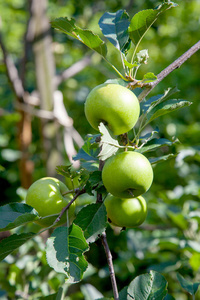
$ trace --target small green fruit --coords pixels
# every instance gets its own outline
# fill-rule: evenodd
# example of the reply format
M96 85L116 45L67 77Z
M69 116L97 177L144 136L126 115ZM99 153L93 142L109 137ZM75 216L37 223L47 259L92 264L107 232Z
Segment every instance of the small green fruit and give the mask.
M68 189L64 183L59 180L55 178L49 177L45 177L38 180L32 184L28 190L26 198L26 203L36 209L40 216L46 218L36 221L39 225L46 227L52 225L58 216L59 215L55 216L47 217L51 215L59 214L64 207L69 203L73 196L68 195L64 196ZM73 216L75 208L74 202L69 209L69 219ZM67 219L65 213L60 220L56 225L60 225L66 223Z
M125 151L127 152L122 152L111 157L105 162L102 173L102 177L103 183L106 188L108 192L117 197L122 198L131 198L139 196L146 192L150 187L152 183L153 179L153 171L150 163L147 158L143 155L137 152L129 151Z
M128 89L120 85L116 84L108 84L104 83L94 88L89 94L86 100L85 105L85 114L88 121L93 128L98 130L98 127L101 121L102 122L109 127L109 128L115 135L119 135L127 132L134 127L139 117L140 111L140 105L138 100L134 93Z
M123 199L112 196L114 195L109 194L106 198L104 202L106 209L108 218L112 225L114 225L120 227L134 228L140 225L145 221L147 213L147 207L145 199L141 196L135 198Z

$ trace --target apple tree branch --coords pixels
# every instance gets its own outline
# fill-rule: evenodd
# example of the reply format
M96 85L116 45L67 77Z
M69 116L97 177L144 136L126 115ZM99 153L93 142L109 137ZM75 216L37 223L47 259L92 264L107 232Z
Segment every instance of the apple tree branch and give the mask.
M172 63L158 74L157 76L157 80L151 83L148 83L145 88L140 94L138 97L139 101L140 101L146 97L158 83L159 83L167 76L173 71L178 68L195 53L200 49L200 40L195 44L188 50ZM132 84L130 83L129 85L131 86Z

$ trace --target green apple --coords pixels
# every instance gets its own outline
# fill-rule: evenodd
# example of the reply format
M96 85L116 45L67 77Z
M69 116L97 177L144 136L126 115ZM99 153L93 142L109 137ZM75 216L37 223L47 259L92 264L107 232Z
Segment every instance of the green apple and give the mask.
M127 132L134 127L139 117L140 111L140 105L138 100L134 93L127 88L117 84L108 84L104 83L94 88L89 94L86 100L85 105L85 114L88 121L93 128L98 130L98 127L101 121L115 134L113 135L119 135Z
M137 152L133 151L124 151L113 156L109 158L105 163L102 172L102 177L103 183L108 192L117 197L124 198L131 198L139 196L146 192L150 187L152 183L153 179L153 171L150 163L147 158L143 155Z
M112 225L119 226L117 227L122 227L133 228L140 225L145 221L147 213L147 205L145 199L141 196L140 196L136 198L130 198L122 199L114 196L110 194L109 193L104 202L106 209L108 218Z
M57 179L52 177L45 177L36 181L32 184L28 190L26 198L26 203L36 209L40 216L45 218L39 220L36 222L42 226L51 226L58 216L62 209L69 203L72 198L71 194L64 195L68 190L67 186L64 183ZM74 202L69 209L69 219L73 216L75 208ZM57 225L60 225L66 223L67 219L65 213ZM57 216L50 216L55 215Z

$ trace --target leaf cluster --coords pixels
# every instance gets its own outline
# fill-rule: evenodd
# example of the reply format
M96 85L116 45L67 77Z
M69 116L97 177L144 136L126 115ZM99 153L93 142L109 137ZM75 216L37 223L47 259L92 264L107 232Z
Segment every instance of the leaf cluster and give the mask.
M112 67L123 80L128 81L134 81L136 73L141 64L147 63L148 54L148 50L142 50L137 55L137 50L144 36L160 15L169 9L177 6L177 4L171 1L166 1L154 9L149 9L141 11L136 14L130 19L128 13L124 10L119 10L115 13L105 12L99 21L99 25L103 34L108 40L120 53L124 71L124 75L119 72L116 68L107 58L107 48L105 43L98 35L87 29L82 29L76 25L74 19L69 19L68 17L55 19L51 23L54 28L78 40L89 48L101 55L104 60ZM140 83L148 83L156 80L156 76L152 73L146 73ZM131 48L131 44L133 44L134 50L132 57L131 62L128 62L126 56Z
M77 186L74 182L78 182L78 190L83 190L91 196L97 193L106 194L99 169L99 160L104 161L117 152L126 149L147 154L152 164L167 160L176 156L172 153L161 155L163 149L168 149L179 141L175 138L171 141L165 138L159 138L159 128L155 128L150 132L144 134L144 130L151 122L164 115L183 107L189 106L191 102L180 99L170 99L177 91L176 87L166 90L163 95L158 95L141 102L142 113L138 125L133 133L118 137L114 136L102 122L99 127L100 134L86 136L84 145L73 159L82 162L80 171L74 171L71 166L57 166L57 172L72 182L72 193L76 193ZM52 26L62 32L76 39L103 57L113 68L122 79L112 81L127 87L127 82L135 80L136 72L141 65L147 63L148 57L148 49L137 52L140 42L148 30L161 14L167 10L177 5L173 2L166 1L156 8L139 12L130 19L126 11L120 10L115 13L106 13L101 17L99 24L103 34L117 49L120 53L124 70L124 76L107 60L107 48L104 41L90 30L82 29L76 25L74 19L60 18L52 22ZM88 264L85 257L91 243L96 242L99 237L108 227L105 207L103 203L93 203L82 208L71 226L56 228L47 241L46 255L48 263L56 272L66 275L66 282L73 283L80 281L88 268ZM3 217L0 221L0 231L13 230L14 234L3 240L0 244L0 258L3 259L29 240L37 236L39 232L18 233L16 229L38 219L38 214L30 207L22 203L15 203L0 207L0 213ZM173 297L167 294L167 283L165 278L154 270L148 273L137 277L120 292L120 299L173 299ZM183 230L187 229L188 223L185 217L173 210L167 210L166 215L172 223ZM196 293L199 285L186 280L179 274L178 279L183 289L192 295ZM156 246L161 248L168 247L176 248L181 246L174 240L168 241L163 240ZM158 78L149 71L140 82L149 83ZM131 61L126 58L133 43L134 49ZM191 247L194 252L198 245L187 242L185 248ZM199 218L198 211L190 214L190 218ZM90 292L92 287L87 287Z

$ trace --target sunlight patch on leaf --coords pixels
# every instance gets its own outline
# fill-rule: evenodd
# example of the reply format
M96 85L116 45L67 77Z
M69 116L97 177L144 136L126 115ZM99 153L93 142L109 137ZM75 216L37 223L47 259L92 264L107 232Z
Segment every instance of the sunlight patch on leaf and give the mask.
M128 45L129 39L128 28L130 23L129 18L129 16L125 10L119 10L115 13L112 13L108 12L104 13L102 17L100 18L99 23L100 28L105 37L119 50L123 52L125 51Z

